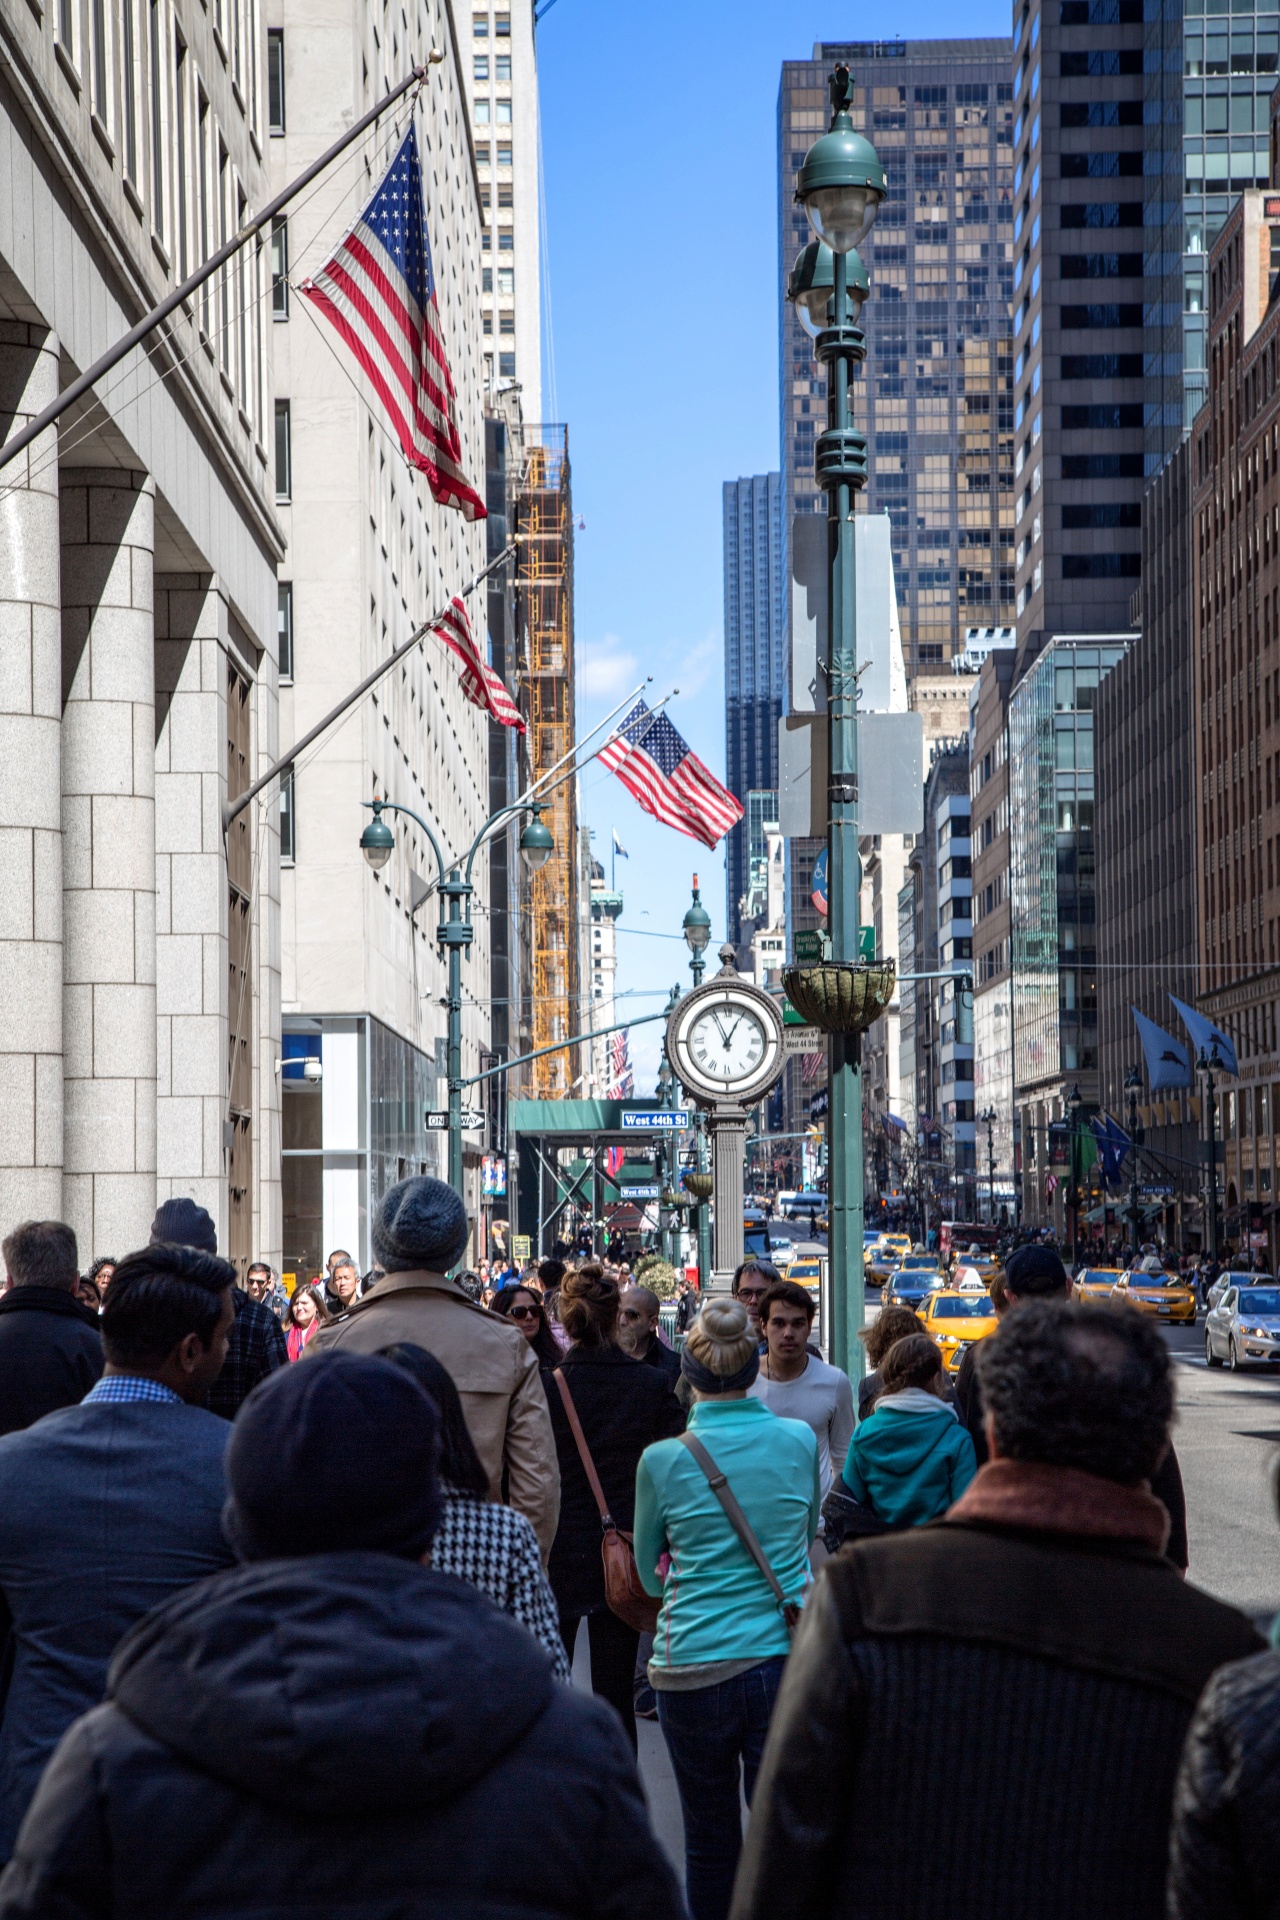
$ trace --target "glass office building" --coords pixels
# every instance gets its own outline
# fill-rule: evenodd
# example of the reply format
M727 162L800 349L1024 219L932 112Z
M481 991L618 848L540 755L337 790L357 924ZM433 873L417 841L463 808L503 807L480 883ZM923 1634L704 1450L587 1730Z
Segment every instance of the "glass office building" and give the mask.
M731 943L740 943L744 902L751 889L752 862L765 862L764 818L776 819L778 772L778 731L786 666L786 578L784 570L782 478L778 472L723 483L723 525L725 683L727 787L749 810L726 837L726 922Z
M966 627L1009 624L1013 614L1011 298L1011 42L995 39L820 43L810 60L784 62L778 103L781 433L785 527L795 513L826 513L826 498L814 481L814 441L826 424L826 387L809 338L784 297L787 272L810 236L805 211L794 202L795 177L810 143L829 123L828 77L837 61L849 62L855 82L853 122L871 140L886 171L889 191L864 250L872 291L863 316L869 355L854 393L855 419L868 437L869 481L863 504L889 516L907 676L945 664L962 646Z

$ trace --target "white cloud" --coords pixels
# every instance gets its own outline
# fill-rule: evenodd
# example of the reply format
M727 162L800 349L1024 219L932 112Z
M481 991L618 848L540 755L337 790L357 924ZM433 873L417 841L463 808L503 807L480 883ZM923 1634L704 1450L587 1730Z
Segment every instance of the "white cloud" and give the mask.
M637 677L637 663L634 655L625 648L616 635L607 635L600 641L580 644L577 650L577 681L579 693L586 699L615 700L624 696Z

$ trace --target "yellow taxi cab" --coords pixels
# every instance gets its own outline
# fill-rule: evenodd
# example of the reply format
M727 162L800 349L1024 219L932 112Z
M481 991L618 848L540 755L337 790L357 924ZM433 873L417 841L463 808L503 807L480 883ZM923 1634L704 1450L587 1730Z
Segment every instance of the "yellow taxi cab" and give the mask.
M1105 1304L1110 1302L1116 1284L1125 1276L1122 1268L1091 1267L1082 1270L1076 1275L1073 1285L1074 1297L1082 1301Z
M1142 1272L1122 1273L1110 1293L1111 1304L1119 1305L1127 1303L1150 1316L1175 1323L1195 1324L1197 1317L1196 1296L1177 1274Z
M822 1262L820 1258L804 1256L792 1259L783 1270L783 1278L806 1287L810 1292L817 1294L820 1288L822 1273Z
M910 1236L906 1234L887 1232L881 1234L880 1241L881 1247L891 1251L900 1256L904 1256L912 1251L912 1241Z
M948 1289L931 1294L916 1312L926 1332L939 1344L946 1372L955 1375L968 1348L997 1329L998 1321L990 1295Z

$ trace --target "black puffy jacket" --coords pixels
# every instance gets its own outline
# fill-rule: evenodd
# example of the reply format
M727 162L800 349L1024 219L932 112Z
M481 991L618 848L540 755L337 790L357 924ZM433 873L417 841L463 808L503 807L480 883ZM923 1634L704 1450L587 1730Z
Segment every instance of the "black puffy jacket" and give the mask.
M1280 1653L1270 1652L1220 1668L1206 1686L1187 1734L1175 1796L1169 1891L1170 1920L1275 1920L1280 1914L1280 1884L1276 1864L1276 1839L1280 1831Z
M2 1919L167 1920L359 1916L359 1920L580 1920L675 1920L683 1911L671 1870L652 1835L629 1745L611 1708L554 1682L548 1657L532 1636L465 1583L411 1562L366 1552L249 1565L201 1582L150 1615L121 1643L109 1675L107 1701L71 1726L47 1769L0 1884Z

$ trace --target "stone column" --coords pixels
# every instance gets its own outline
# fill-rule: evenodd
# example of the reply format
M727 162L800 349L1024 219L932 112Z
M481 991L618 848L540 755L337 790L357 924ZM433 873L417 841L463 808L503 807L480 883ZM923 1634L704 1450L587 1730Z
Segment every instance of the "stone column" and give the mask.
M107 1252L117 1256L145 1244L156 1203L155 695L153 598L154 488L149 476L120 470L64 469L61 495L63 692L62 773L65 1069L64 1209L77 1234L84 1260Z
M56 429L49 429L0 474L0 1233L26 1218L61 1217L63 1132L62 853L59 783L60 727L59 503ZM56 398L59 388L58 340L42 328L0 319L0 440L7 439Z
M714 1195L714 1262L710 1291L714 1294L729 1293L734 1271L744 1258L744 1178L747 1112L744 1108L726 1103L712 1108L709 1118Z

